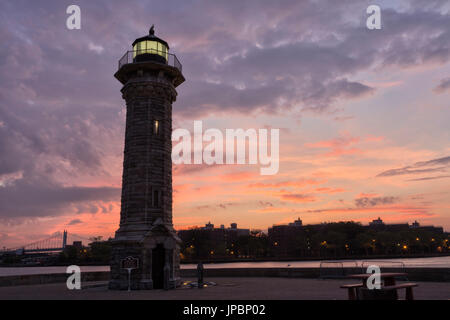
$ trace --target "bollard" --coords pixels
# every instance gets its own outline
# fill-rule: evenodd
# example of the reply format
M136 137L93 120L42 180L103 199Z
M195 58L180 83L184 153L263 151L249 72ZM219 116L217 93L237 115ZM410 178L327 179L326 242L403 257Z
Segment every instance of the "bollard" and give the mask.
M198 263L197 270L198 283L198 287L199 289L203 288L203 274L204 270L202 262L201 261Z

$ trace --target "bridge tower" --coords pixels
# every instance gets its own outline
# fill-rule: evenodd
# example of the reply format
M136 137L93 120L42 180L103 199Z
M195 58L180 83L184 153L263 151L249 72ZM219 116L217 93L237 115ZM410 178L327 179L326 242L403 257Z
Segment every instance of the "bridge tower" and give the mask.
M67 242L67 230L64 230L63 232L63 236L62 249L64 250L66 248Z
M133 50L127 52L119 62L119 69L114 75L123 85L121 92L126 104L125 146L123 168L120 223L112 243L111 277L109 289L128 289L128 272L121 267L121 261L130 256L139 260L138 267L131 272L131 288L136 289L144 289L163 288L164 279L169 279L169 285L173 287L180 283L179 266L179 247L180 241L173 228L172 219L172 163L171 159L172 105L177 95L175 88L185 80L182 74L182 67L175 55L169 53L169 46L167 42L155 36L153 25L148 35L137 39L132 44Z

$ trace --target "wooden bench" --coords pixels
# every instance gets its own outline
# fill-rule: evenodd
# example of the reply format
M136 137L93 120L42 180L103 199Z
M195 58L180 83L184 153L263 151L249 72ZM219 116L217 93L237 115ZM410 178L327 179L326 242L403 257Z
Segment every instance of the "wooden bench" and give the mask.
M383 289L390 290L406 289L406 293L405 298L407 300L414 300L413 292L413 288L418 286L418 284L416 283L403 283L395 285L383 287Z
M347 289L348 291L348 299L351 300L356 300L356 289L364 286L363 285L362 283L357 283L355 284L351 284L341 285L340 288Z
M407 300L414 300L413 289L413 288L418 286L418 284L414 283L402 283L395 285L382 287L382 290L389 291L391 290L406 289L406 293L405 298ZM357 283L355 284L351 284L341 285L340 288L347 289L348 291L348 299L351 300L357 300L357 290L358 288L362 288L365 286L361 283ZM394 298L396 297L391 297Z

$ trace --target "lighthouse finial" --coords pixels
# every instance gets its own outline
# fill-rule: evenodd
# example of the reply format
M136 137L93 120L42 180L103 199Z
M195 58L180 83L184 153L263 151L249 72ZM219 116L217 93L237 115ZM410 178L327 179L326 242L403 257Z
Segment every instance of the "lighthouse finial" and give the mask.
M153 23L150 29L149 32L150 35L154 35L154 24Z

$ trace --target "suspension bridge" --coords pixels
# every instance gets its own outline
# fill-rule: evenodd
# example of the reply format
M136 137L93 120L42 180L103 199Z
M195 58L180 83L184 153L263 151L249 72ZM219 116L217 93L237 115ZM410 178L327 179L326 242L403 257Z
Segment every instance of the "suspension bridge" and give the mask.
M92 240L76 234L69 234L66 229L62 232L57 232L47 238L37 241L13 248L4 249L0 249L0 254L10 253L21 254L44 253L48 252L50 253L63 251L66 247L68 245L75 242L80 241L86 244L92 242Z

